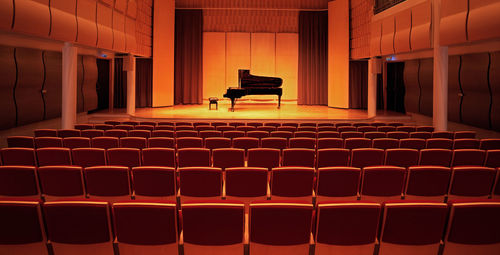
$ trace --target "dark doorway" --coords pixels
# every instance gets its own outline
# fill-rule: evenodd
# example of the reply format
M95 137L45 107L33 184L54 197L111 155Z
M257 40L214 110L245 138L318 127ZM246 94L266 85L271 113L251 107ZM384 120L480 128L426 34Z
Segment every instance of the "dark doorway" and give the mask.
M367 109L367 105L368 75L368 61L349 61L349 98L350 96L349 104L349 108L354 109Z
M109 71L110 63L108 59L97 59L98 77L98 79L96 89L98 97L98 105L97 110L101 110L110 108L109 107L109 77L110 69Z
M387 110L398 112L405 113L404 96L405 96L404 75L404 62L394 62L392 63L387 63Z

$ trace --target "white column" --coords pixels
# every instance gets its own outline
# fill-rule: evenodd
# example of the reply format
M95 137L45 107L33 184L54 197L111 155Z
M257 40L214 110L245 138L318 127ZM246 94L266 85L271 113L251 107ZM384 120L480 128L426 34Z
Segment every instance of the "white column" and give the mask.
M136 64L135 57L132 55L128 55L125 59L124 63L125 71L127 71L127 114L131 115L135 114L136 100L136 74L135 70Z
M62 49L62 103L61 126L62 129L73 129L76 122L77 102L77 49L72 43L66 42Z
M433 81L433 125L436 131L443 131L447 130L448 118L448 47L444 47L440 45L440 26L441 0L432 0L433 28L433 52L434 58Z
M377 106L377 73L379 73L379 66L380 62L377 58L373 57L369 59L368 64L368 110L367 108L368 117L371 118L376 116Z

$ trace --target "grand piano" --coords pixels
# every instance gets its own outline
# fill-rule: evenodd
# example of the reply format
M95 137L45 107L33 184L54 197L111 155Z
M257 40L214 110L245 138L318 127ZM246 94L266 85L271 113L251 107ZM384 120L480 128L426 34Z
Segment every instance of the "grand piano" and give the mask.
M249 95L278 95L278 110L280 107L281 98L282 94L282 90L281 86L283 81L282 82L282 78L251 75L250 70L246 70L240 69L238 72L238 87L232 87L228 88L226 92L227 93L222 96L231 99L231 106L230 110L234 111L235 102L237 98Z

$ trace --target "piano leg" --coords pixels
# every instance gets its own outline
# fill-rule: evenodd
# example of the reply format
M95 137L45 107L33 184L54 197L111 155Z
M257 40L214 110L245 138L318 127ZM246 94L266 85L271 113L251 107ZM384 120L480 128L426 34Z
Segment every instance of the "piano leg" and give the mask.
M278 109L280 109L281 97L281 95L278 95Z
M231 106L230 111L233 112L234 112L235 100L235 98L231 98Z

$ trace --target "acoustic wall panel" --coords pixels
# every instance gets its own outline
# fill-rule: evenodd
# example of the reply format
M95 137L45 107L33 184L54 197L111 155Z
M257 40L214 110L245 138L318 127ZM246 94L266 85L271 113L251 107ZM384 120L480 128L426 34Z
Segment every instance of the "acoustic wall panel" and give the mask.
M0 46L0 75L1 79L0 86L0 129L5 129L13 127L16 125L16 108L14 98L14 90L16 83L16 73L15 50L13 47L4 46Z
M289 100L297 100L298 80L298 33L276 33L276 77L279 77L283 79L283 94L282 99Z
M125 20L125 42L126 47L125 51L128 52L133 52L135 51L137 47L136 37L136 22L133 18L126 17Z
M122 13L123 14L125 14L127 9L127 0L115 0L115 4L114 6L115 10L116 10Z
M468 6L468 0L442 0L441 7L440 34L440 45L450 45L463 43L467 42L467 32L466 28L467 24Z
M250 33L244 33L232 32L226 34L226 87L238 87L238 69L250 69L251 65L250 58Z
M135 19L137 15L137 4L135 0L130 0L128 1L127 12L127 16L128 16Z
M395 25L394 46L395 53L402 53L411 51L410 42L410 35L412 20L412 16L411 9L407 9L399 13L395 17Z
M125 51L125 36L125 16L122 14L116 11L114 11L113 16L113 48L115 51L119 51L121 52Z
M225 81L226 77L225 73L226 69L225 61L226 62L225 50L226 48L226 34L223 32L203 32L203 99L207 99L210 97L215 97L222 98L222 95L225 93L226 89Z
M76 8L76 0L51 0L50 4L51 24L50 37L54 39L63 41L72 42L76 41L77 31Z
M464 94L462 102L462 119L463 123L485 128L489 128L490 105L491 101L488 81L489 53L481 53L479 54L468 54L462 56L462 64L460 76L461 83L463 94Z
M101 2L110 7L113 7L113 4L114 0L99 0L97 1Z
M500 2L497 0L469 0L469 10L468 25L467 29L468 33L468 38L470 41L474 41L497 38L500 38L500 19L498 16L500 12Z
M412 50L416 50L427 49L431 48L431 5L430 0L426 2L418 5L412 8L412 21L411 40L411 44Z
M461 58L460 56L450 56L448 64L448 120L456 122L461 122L461 114L462 92L460 82L460 78Z
M405 93L405 108L406 112L419 113L420 111L420 97L421 93L419 81L419 59L415 60L410 60L405 62L404 68L404 72L403 77L404 75Z
M12 24L14 12L13 0L0 0L0 29L3 30L10 31L12 27Z
M382 23L378 21L376 21L371 23L371 29L370 48L370 55L373 56L380 56L381 54L381 39L382 27Z
M420 103L420 113L429 116L433 116L433 59L420 59L419 78L419 82L421 90Z
M97 109L98 105L98 97L96 88L98 77L98 72L96 58L95 56L85 55L82 56L83 70L83 74L82 93L84 101L84 110L85 112Z
M264 76L275 77L276 57L276 42L275 33L251 33L250 65L250 69L252 74L260 76ZM264 99L269 100L276 99L276 96L270 95L262 95L260 96L251 96L247 98L252 99Z
M15 90L15 97L17 108L17 125L23 125L34 122L43 120L44 109L44 105L41 92L44 81L44 67L42 57L42 51L34 49L20 48L16 48L17 74L17 82Z
M96 14L96 0L77 0L77 17L78 25L77 42L86 45L95 47L97 43L97 37Z
M46 37L49 35L50 27L50 19L49 0L14 0L15 11L14 18L14 22L13 31L18 33L22 33L39 36Z
M489 75L489 80L491 91L492 98L491 107L491 128L496 131L500 131L500 51L494 52L490 54L491 58Z
M389 55L394 53L394 41L395 25L394 20L395 22L394 16L390 16L392 17L385 18L382 22L382 27L381 48L381 54L384 55Z
M56 118L61 116L62 94L62 54L59 52L48 51L44 51L43 53L45 69L45 81L42 94L45 106L44 108L45 110L44 119L49 119Z
M84 100L83 93L84 73L83 57L82 55L78 55L77 60L77 112L79 113L84 111Z
M107 49L112 49L113 45L113 12L111 8L101 3L97 3L97 30L98 34L97 47Z

